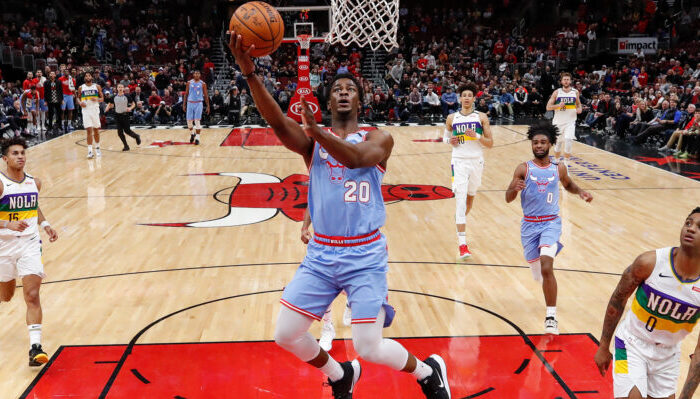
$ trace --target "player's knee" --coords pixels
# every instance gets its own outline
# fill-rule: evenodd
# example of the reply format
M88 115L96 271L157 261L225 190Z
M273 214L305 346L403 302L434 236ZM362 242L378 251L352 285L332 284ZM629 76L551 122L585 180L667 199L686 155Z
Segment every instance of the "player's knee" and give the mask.
M274 335L274 340L277 345L285 349L289 350L299 338L299 334L297 332L290 329L286 329L283 325L277 324Z
M191 130L193 127L193 122L190 120L188 120L187 123L188 128Z
M363 358L364 360L375 363L379 363L380 358L378 360L379 353L378 349L382 339L381 335L377 337L371 336L373 337L353 337L353 345L359 356Z
M33 305L38 306L40 303L40 299L39 290L40 289L36 288L35 289L31 289L27 290L24 291L24 296L25 302L29 305Z

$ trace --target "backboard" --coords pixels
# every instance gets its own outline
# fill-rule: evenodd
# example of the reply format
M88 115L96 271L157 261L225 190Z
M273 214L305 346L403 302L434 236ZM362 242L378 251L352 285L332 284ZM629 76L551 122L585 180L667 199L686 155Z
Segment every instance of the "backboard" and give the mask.
M284 42L296 42L296 37L301 34L306 34L311 35L312 42L322 41L327 35L330 30L332 18L331 10L331 6L291 6L287 7L275 7L281 15L284 22Z

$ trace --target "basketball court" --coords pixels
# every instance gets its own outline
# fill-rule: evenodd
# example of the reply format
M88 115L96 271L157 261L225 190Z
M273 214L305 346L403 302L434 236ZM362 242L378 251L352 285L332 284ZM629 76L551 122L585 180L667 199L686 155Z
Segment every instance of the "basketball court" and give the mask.
M300 157L279 146L272 133L263 128L215 127L203 130L201 146L189 145L187 129L136 129L145 142L124 153L114 130L104 130L102 159L87 160L84 130L29 148L27 171L42 179L41 207L60 235L58 242L44 244L45 280L42 290L44 317L44 347L51 356L50 363L41 369L27 368L25 306L20 296L0 306L0 391L5 398L103 397L112 398L323 398L331 394L320 372L304 365L271 342L282 289L290 281L306 250L300 238L301 219L306 203L307 171ZM483 183L467 221L467 237L474 256L469 263L457 263L449 146L432 141L442 133L442 126L388 126L396 143L382 187L387 211L386 233L390 252L389 299L398 312L394 324L384 331L421 357L438 352L448 362L453 398L611 398L611 375L601 379L592 360L606 305L623 269L642 251L677 244L682 221L697 203L699 182L580 143L574 143L575 162L569 170L577 182L596 197L590 205L567 193L562 193L563 251L554 262L559 286L558 320L562 336L543 336L544 305L540 285L533 281L522 254L519 233L521 212L518 200L506 205L503 195L517 164L533 156L522 126L494 126L495 147L487 152ZM418 398L423 396L410 376L366 363L356 398ZM348 327L342 326L343 296L333 304L337 338L330 353L338 359L355 358ZM684 341L681 375L685 375L698 332ZM315 323L311 332L318 337L321 323Z

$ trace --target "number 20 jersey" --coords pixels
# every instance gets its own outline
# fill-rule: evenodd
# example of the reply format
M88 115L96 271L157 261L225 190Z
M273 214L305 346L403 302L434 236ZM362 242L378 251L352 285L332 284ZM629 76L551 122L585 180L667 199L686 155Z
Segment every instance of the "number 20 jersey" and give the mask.
M656 263L652 273L636 290L630 309L621 328L634 335L647 341L668 346L674 346L678 344L692 331L700 316L700 280L685 281L680 279L675 270L673 262L673 247L668 247L656 250Z
M308 206L314 231L327 236L342 237L355 237L375 231L384 225L386 217L381 185L384 174L384 170L378 165L370 167L350 169L333 158L319 143L315 143L309 174ZM369 131L359 131L347 136L345 140L350 143L357 144L365 140Z

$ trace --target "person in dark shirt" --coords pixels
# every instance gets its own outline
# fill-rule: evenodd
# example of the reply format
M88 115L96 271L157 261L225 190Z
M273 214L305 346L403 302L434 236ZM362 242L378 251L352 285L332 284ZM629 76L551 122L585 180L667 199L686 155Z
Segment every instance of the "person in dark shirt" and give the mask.
M646 141L650 137L662 134L664 131L671 129L675 129L680 121L682 113L677 110L677 102L675 99L671 99L669 103L669 108L658 117L657 123L653 123L638 135L634 140L635 144L640 144Z
M52 71L49 74L49 79L44 84L44 97L48 106L47 125L47 129L55 134L57 134L61 125L61 106L63 102L63 98L62 83L56 79L56 73ZM56 124L53 123L54 115L56 119Z

